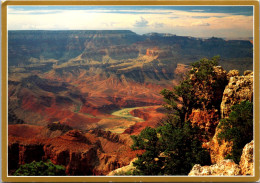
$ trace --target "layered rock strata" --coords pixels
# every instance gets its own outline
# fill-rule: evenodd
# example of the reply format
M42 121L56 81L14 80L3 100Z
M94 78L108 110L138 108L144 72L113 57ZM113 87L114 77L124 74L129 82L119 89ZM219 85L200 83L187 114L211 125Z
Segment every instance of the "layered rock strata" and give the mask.
M67 175L104 175L113 170L128 165L131 160L135 157L137 152L132 152L130 148L132 142L129 135L119 135L99 130L89 131L88 133L84 133L78 130L72 130L62 135L51 138L39 137L33 139L29 138L9 136L8 153L9 153L8 162L9 173L11 173L21 165L26 163L30 163L33 161L45 161L49 159L55 164L65 166Z

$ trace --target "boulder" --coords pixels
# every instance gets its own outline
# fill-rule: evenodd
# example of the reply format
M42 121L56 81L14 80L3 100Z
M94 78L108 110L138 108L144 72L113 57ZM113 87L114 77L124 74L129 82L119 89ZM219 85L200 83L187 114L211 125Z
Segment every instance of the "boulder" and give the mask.
M230 70L227 75L227 79L229 80L230 78L235 76L239 76L240 74L239 70Z
M246 144L246 145L243 149L243 150L240 161L239 165L241 169L241 174L244 175L253 175L254 173L254 153L253 155L254 149L254 141L249 142L251 143Z
M216 164L209 166L202 166L199 164L194 165L188 176L205 176L212 175L225 176L229 176L240 175L241 173L240 167L232 160L226 159L227 160L223 160Z

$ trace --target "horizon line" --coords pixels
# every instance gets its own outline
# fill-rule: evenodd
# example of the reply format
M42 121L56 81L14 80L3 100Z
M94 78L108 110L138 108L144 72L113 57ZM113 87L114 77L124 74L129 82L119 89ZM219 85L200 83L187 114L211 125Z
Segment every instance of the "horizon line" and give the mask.
M26 29L22 30L16 29L10 29L12 30L7 30L7 32L12 31L129 31L136 34L141 36L149 34L166 34L174 36L182 37L199 38L203 39L218 38L230 40L252 40L255 38L253 37L246 37L248 36L242 37L220 37L212 35L212 36L198 37L187 35L179 35L171 33L167 33L153 32L148 32L143 34L139 34L132 30L128 29Z

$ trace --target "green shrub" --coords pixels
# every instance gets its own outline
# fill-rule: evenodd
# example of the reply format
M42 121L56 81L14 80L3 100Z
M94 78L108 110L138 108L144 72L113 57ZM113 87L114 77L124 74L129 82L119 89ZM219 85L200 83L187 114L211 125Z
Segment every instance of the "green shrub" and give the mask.
M243 148L243 147L253 139L253 104L248 101L244 101L239 104L234 105L231 109L233 111L229 114L229 118L223 119L222 119L220 123L219 128L221 128L221 133L219 133L218 138L218 139L222 139L233 142L233 146L232 151L228 158L230 158L234 160L234 162L239 163Z
M187 175L194 165L198 163L203 165L210 164L210 158L209 154L206 150L202 148L202 145L199 139L198 132L198 128L193 128L189 122L185 122L184 126L182 127L177 126L173 123L168 123L162 126L155 129L148 127L141 132L139 136L132 136L134 143L132 147L135 150L140 149L145 151L142 155L138 155L138 160L133 163L136 168L133 172L133 174L138 175Z
M14 176L59 176L66 175L65 173L65 169L64 167L59 165L54 165L49 159L48 162L42 162L44 161L37 162L33 161L32 163L22 165L15 171Z

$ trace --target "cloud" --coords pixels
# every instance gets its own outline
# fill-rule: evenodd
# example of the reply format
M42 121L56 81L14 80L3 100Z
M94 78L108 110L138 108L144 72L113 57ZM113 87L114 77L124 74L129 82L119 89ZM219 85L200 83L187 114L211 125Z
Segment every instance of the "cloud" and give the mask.
M172 16L168 18L172 19L177 19L181 17L178 16Z
M190 10L193 12L204 12L206 10Z
M252 37L253 33L253 16L237 15L230 13L217 12L213 11L211 12L193 11L173 10L153 9L153 13L150 9L141 9L143 7L138 7L139 9L131 8L133 9L111 9L96 9L92 7L88 9L82 9L78 10L72 9L68 10L64 9L50 9L38 10L31 8L29 10L17 9L8 7L8 13L7 17L8 25L8 30L24 30L28 29L35 30L104 30L131 30L139 34L151 32L169 33L186 36L203 37L219 36L226 37L230 36L239 37Z
M210 24L206 22L198 21L199 22L195 22L190 25L194 26L210 26Z
M163 23L155 23L154 26L156 28L160 28L164 27L165 24Z
M147 27L149 22L145 19L144 19L142 16L140 20L136 20L136 23L135 21L134 27Z

